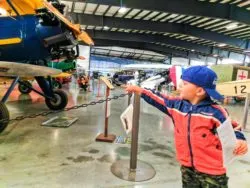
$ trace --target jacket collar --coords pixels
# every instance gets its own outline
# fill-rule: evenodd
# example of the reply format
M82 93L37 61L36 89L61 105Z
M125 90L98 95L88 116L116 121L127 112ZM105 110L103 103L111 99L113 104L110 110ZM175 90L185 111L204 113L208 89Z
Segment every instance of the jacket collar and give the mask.
M185 100L184 101L185 103L193 107L193 109L198 107L211 105L216 104L218 104L212 100L210 99L212 98L208 97L206 98L199 103L195 105L192 105L189 101Z

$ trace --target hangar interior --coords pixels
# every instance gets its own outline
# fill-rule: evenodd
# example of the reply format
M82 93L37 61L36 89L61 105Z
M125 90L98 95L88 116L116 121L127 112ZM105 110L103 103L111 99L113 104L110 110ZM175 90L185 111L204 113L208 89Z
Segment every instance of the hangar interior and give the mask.
M135 82L141 84L143 79L159 75L165 79L170 67L175 66L185 68L197 65L223 67L216 73L228 81L241 81L245 78L250 79L250 2L246 0L130 0L62 0L58 2L65 4L65 16L71 21L78 24L93 39L94 45L87 45L79 41L79 52L82 59L78 58L74 59L75 67L66 72L72 76L53 80L60 85L54 86L67 93L67 105L65 110L54 111L48 110L47 99L32 91L20 93L20 88L16 86L5 101L5 94L12 85L9 80L0 81L0 94L9 111L10 121L6 127L0 134L0 187L7 188L35 187L40 188L51 187L55 188L64 187L108 188L125 187L143 188L182 187L180 167L176 159L176 152L174 140L174 126L171 118L148 104L144 100L140 100L138 141L132 140L132 131L126 134L120 117L129 104L123 85L127 83L131 84ZM249 146L250 140L250 123L248 109L250 97L248 92L243 95L227 96L222 105L228 110L230 117L241 125ZM250 152L242 156L238 157L227 167L228 187L250 188ZM142 161L149 165L152 171L138 166L136 173L140 176L150 178L133 180L129 177L121 177L129 170L129 162L132 156L132 147L136 147L136 154L138 161ZM165 93L176 94L174 90L179 86L173 86L167 78L160 87L153 85L154 89ZM108 133L116 136L112 142L95 141L98 135L105 132L105 125L108 125ZM114 175L114 164L121 160L128 160L127 166L118 166L119 175ZM1 57L2 44L1 29L2 14L0 8L0 67L2 72L1 61L8 61ZM113 84L114 89L109 90L107 85L101 79L102 75ZM35 89L39 90L39 80L27 79ZM61 117L63 121L46 127L53 120ZM82 86L79 80L82 75L89 77ZM250 82L242 82L247 91L250 86ZM104 100L111 97L109 104ZM235 72L235 67L243 72ZM131 171L133 177L137 176ZM52 63L52 68L57 65ZM128 80L134 78L134 82ZM133 103L134 97L130 102Z

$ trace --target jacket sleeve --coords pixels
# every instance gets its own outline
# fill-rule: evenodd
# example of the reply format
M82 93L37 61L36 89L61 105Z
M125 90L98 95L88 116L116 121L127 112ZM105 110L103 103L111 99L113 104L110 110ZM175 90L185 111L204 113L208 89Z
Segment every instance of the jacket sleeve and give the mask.
M172 117L170 108L171 109L175 107L175 103L179 100L180 100L180 98L167 96L153 90L143 89L141 96L145 101L158 109L164 113Z
M241 127L238 122L237 122L234 120L232 120L232 125L234 129L235 133L237 139L243 140L247 140L246 139L244 135L241 131Z

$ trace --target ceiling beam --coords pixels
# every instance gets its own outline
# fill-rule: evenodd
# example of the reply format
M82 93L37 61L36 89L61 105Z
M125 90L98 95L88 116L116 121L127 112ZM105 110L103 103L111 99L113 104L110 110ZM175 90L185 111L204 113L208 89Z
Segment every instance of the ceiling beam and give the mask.
M142 30L160 32L175 33L188 35L207 40L213 41L217 43L223 43L245 49L246 45L246 41L232 37L206 30L185 24L172 23L166 22L165 23L131 19L119 18L101 16L84 14L80 13L72 13L72 18L77 22L82 25L103 26L101 27L107 26L111 28L117 28L137 30Z
M168 48L160 45L153 44L141 42L132 42L134 43L127 41L112 40L106 39L96 39L95 41L95 45L96 47L101 46L116 46L129 48L145 50L153 51L167 56L179 57L190 58L198 58L201 56L190 52L185 52L180 50Z
M166 57L166 56L151 55L150 53L150 55L142 53L131 53L134 55L128 54L129 55L124 55L124 53L128 53L128 52L116 50L112 50L101 47L96 47L98 48L93 48L96 50L92 50L95 52L91 52L91 54L96 55L108 56L120 58L133 59L140 59L141 56L146 55L151 56L148 58L143 59L145 58L142 59L145 60L150 60L148 61L152 60L151 61L153 60L159 62L163 62ZM102 52L98 52L98 50L106 51L110 51L111 53L105 54ZM112 52L114 52L123 53L119 56L118 57L116 53L116 55L112 55ZM155 57L159 57L162 59L155 59ZM135 57L135 55L139 55L139 57Z
M108 31L87 30L87 31L94 40L97 39L102 39L115 40L131 42L136 42L155 43L163 43L169 45L180 47L192 50L194 50L205 55L209 55L213 52L211 47L195 44L193 44L189 42L176 39L173 38L160 35L137 34L133 33L114 32L110 31L109 31Z
M249 11L244 8L237 7L236 5L230 4L211 3L207 2L203 2L195 0L157 0L157 2L150 0L123 0L123 6L130 8L144 9L154 11L159 11L171 13L183 14L197 16L201 16L215 18L225 19L232 20L246 24L250 24ZM108 5L117 6L121 6L120 1L118 0L88 0L87 3L103 4ZM86 2L86 0L65 0L67 1Z

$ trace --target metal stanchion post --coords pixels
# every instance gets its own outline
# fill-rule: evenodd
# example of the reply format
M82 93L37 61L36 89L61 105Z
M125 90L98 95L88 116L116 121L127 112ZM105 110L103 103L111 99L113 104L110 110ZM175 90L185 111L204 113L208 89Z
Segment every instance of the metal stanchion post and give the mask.
M129 94L128 97L128 107L131 103L132 94Z
M107 114L111 112L107 112L111 109L108 109L108 101L106 101L105 106L105 123L104 136L107 137L108 135L108 118L109 114ZM106 88L106 99L107 99L110 93L110 90L107 86Z
M93 80L90 79L90 76L88 76L88 81L89 79L88 84L88 92L91 92L91 85L93 85L89 83Z
M106 101L105 106L105 120L104 135L102 132L101 134L97 136L96 141L109 142L113 142L116 138L116 136L112 134L109 134L108 136L108 119L110 115L110 111L109 110L111 109L107 109L110 107L108 105L109 101ZM110 89L107 85L106 90L106 100L109 96L110 92Z
M244 131L250 131L246 129L247 118L248 116L248 111L250 100L250 93L248 93L246 97L244 109L243 118L241 126L242 125Z
M136 94L135 93L134 100L133 118L132 125L133 123L132 132L131 150L130 161L130 169L135 170L137 166L137 161L138 143L138 135L139 125L140 107L140 95Z
M97 92L97 97L98 97L102 96L100 94L100 86L101 82L100 84L100 79L98 79L98 84L97 89L98 87Z
M138 182L145 181L151 179L155 176L156 173L154 169L151 165L146 163L142 161L137 160L138 140L139 121L140 107L140 95L136 94L135 93L134 100L133 121L132 135L131 150L130 160L120 160L112 164L111 168L111 172L116 176L121 179L129 181Z

